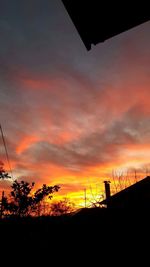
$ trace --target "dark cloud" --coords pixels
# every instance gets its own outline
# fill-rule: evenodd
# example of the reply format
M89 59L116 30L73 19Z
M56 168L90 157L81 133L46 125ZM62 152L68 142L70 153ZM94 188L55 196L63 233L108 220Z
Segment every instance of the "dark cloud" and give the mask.
M55 164L66 168L72 170L76 171L80 171L86 167L93 166L110 163L119 158L124 145L137 144L140 142L139 136L136 136L135 129L131 127L127 123L128 127L126 127L126 123L116 122L113 126L103 132L91 132L82 138L72 142L65 144L62 146L56 144L52 144L47 142L40 142L33 145L28 150L24 152L24 156L31 159L35 163L39 162L42 163L46 163ZM140 134L138 128L138 134Z

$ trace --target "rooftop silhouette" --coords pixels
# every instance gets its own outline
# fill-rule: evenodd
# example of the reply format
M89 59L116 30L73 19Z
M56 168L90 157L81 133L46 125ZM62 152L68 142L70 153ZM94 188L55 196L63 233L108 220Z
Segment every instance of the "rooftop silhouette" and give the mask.
M131 2L126 1L124 4L122 2L114 1L108 3L107 1L97 1L99 0L94 1L88 0L84 1L68 0L62 0L62 1L80 36L84 44L89 51L93 43L95 45L106 40L116 35L128 30L145 22L150 20L150 11L148 7L144 2L138 1L132 7Z
M148 176L134 184L115 194L107 198L100 203L102 204L106 204L108 208L143 208L150 207L150 176Z

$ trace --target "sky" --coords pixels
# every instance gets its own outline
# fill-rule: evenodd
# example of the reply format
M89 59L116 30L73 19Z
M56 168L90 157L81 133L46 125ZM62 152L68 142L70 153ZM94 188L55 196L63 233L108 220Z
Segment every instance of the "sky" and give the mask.
M12 0L0 0L0 34L1 38L0 47L0 120L3 130L14 177L34 182L40 187L44 182L50 185L61 184L60 196L67 196L77 202L83 202L85 187L92 193L92 189L99 193L103 192L103 181L111 176L113 170L124 170L132 168L142 168L149 167L150 149L150 22L145 23L95 46L88 52L85 47L69 16L60 0ZM2 140L0 140L0 158L5 164L6 169L8 168ZM1 186L8 188L2 181Z

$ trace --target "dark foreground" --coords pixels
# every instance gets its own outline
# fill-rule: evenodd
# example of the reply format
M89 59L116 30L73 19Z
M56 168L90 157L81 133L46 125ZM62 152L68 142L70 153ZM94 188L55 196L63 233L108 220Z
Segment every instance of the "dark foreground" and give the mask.
M33 258L36 258L44 253L45 257L54 257L56 261L68 259L73 254L76 259L80 254L86 258L94 255L96 256L92 259L105 256L104 252L108 256L110 252L114 251L116 258L118 253L133 254L134 249L136 248L136 254L138 249L149 241L150 223L149 210L118 210L100 209L96 209L84 209L77 213L71 216L51 217L27 218L22 219L16 218L12 218L4 219L0 221L1 252L7 250L12 251L17 254L22 253L23 257L29 253L29 251Z

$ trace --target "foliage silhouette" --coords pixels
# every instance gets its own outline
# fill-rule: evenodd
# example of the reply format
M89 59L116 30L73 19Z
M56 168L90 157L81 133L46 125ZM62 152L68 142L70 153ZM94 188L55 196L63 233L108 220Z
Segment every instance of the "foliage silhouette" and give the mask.
M4 170L4 165L0 160L0 179L3 179L1 180L6 179L10 179L11 178L8 173Z
M34 211L38 210L38 205L44 198L48 196L51 200L53 193L58 191L61 188L57 185L53 186L48 186L45 184L43 184L42 188L41 188L34 192L36 193L32 193L33 188L35 184L34 182L30 184L30 183L23 181L17 182L19 181L15 180L11 187L12 187L12 190L10 194L11 201L8 201L8 198L5 198L3 202L4 208L4 210L8 212L9 214L14 215L21 217L23 217L29 215Z
M69 200L70 199L65 198L64 199L56 202L53 202L51 205L51 215L56 216L63 215L74 211L75 206L74 203Z

